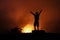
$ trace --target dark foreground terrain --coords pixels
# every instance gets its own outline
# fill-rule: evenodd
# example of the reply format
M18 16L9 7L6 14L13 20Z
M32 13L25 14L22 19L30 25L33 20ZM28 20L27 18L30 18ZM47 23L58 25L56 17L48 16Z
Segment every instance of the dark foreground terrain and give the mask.
M32 31L32 33L17 33L13 32L7 33L2 34L4 33L0 34L0 40L7 40L5 39L10 40L60 40L60 34L56 33L47 33L42 30L38 31Z

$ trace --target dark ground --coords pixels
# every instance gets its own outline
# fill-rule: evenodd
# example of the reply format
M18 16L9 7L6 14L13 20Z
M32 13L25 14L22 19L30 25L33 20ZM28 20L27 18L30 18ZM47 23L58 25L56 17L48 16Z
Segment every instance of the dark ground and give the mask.
M46 33L46 32L42 30L38 31L32 31L32 33L20 33L15 30L13 31L12 31L8 33L8 32L3 34L3 32L0 36L0 40L7 40L5 39L10 40L60 40L60 34L56 33Z

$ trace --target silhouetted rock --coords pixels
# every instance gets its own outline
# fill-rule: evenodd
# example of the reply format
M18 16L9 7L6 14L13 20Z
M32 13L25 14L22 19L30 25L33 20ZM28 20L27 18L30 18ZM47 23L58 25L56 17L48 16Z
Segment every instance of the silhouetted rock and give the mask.
M34 34L38 33L41 34L46 32L43 30L33 30L32 33L36 33Z
M10 33L15 34L19 34L20 32L19 28L16 27L10 31Z

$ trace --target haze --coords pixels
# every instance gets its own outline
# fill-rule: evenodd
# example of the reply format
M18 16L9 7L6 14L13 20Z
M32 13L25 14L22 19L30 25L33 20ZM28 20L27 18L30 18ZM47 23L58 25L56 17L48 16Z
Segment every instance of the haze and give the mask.
M40 21L39 24L40 22L40 27L42 28L39 28L48 32L60 33L60 1L58 0L0 0L0 30L1 32L7 30L9 30L17 26L18 24L19 28L21 28L28 24L33 24L34 20L34 17L30 14L30 10L31 11L35 12L40 10L40 8L43 9L43 10L40 17Z

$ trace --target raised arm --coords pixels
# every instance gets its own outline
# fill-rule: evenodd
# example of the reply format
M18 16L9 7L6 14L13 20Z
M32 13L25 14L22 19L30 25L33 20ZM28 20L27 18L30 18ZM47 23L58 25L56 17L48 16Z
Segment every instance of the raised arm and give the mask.
M39 13L39 16L41 14L42 10L42 8Z
M31 11L29 12L34 15L36 15Z

